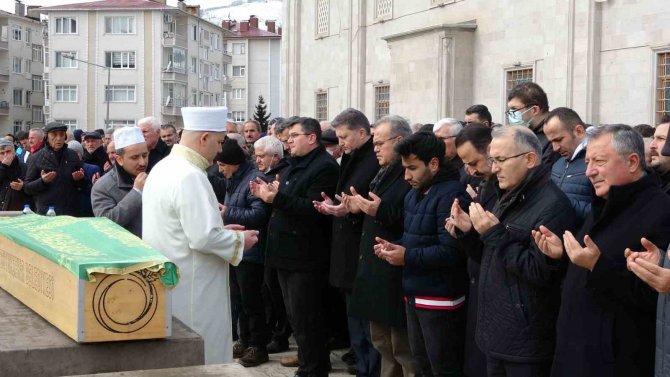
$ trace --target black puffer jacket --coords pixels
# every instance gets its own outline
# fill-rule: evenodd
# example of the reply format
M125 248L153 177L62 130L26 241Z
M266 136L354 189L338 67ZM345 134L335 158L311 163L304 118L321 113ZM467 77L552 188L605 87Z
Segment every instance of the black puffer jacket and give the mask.
M257 198L250 193L249 182L258 178L264 179L264 175L260 172L249 162L245 161L227 182L226 187L224 221L225 224L235 224L244 225L247 230L258 230L259 234L258 238L259 242L250 249L244 252L243 261L255 263L263 263L263 252L264 248L266 231L271 209L261 199Z
M105 170L104 165L109 162L108 156L103 146L99 146L93 153L89 153L86 149L84 149L83 158L83 162L93 165L97 165L104 174Z
M29 159L24 191L29 195L33 195L38 214L46 214L49 206L54 206L57 214L61 215L80 216L80 191L87 187L87 182L85 178L78 181L73 180L72 173L83 168L83 164L76 152L68 149L66 144L60 151L54 151L48 144ZM56 179L50 183L44 182L41 177L41 170L56 172Z
M545 256L536 246L530 232L543 224L559 234L574 228L575 214L568 198L550 179L550 166L542 165L531 170L523 181L516 189L506 192L500 191L493 213L501 222L480 235L484 245L479 285L476 341L484 353L491 357L512 362L529 363L550 361L553 355L555 335L555 322L558 312L560 293L561 263Z
M591 211L591 203L594 191L593 186L586 174L586 167L585 158L586 148L584 148L570 162L564 158L557 159L552 168L552 181L567 195L571 202L578 218L578 226L581 226L584 220Z
M18 211L22 210L25 204L32 204L32 199L22 191L16 191L10 187L10 183L19 180L25 180L26 171L27 167L20 159L17 155L10 165L0 164L0 209L4 211Z

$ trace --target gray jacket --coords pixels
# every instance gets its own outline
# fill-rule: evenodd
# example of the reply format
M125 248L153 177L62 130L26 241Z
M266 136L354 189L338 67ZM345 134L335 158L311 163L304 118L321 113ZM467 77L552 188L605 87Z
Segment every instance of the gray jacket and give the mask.
M658 297L657 313L656 320L656 338L655 377L665 377L670 376L670 293L663 294L661 293ZM670 261L666 255L670 250L669 246L667 253L661 253L662 263L663 267L670 268Z
M141 195L137 190L133 190L133 179L120 166L116 166L96 182L92 189L91 198L93 212L96 217L106 217L120 225L140 238L142 237L142 199Z

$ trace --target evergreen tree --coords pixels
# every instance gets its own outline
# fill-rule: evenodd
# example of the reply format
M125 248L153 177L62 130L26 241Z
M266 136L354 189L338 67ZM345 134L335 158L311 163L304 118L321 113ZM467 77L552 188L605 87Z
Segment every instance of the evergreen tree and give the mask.
M260 124L262 132L266 132L267 130L268 124L271 114L266 114L267 105L265 103L263 96L259 94L258 101L255 107L255 112L253 118Z

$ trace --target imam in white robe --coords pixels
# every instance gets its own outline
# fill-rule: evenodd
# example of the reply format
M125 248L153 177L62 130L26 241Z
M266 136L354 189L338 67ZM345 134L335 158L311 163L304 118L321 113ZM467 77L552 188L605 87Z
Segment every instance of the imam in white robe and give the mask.
M172 314L204 338L206 364L226 363L232 361L232 341L229 284L229 264L238 265L243 258L244 237L242 232L224 229L216 198L205 171L209 164L202 156L189 148L176 144L169 155L153 168L146 181L142 195L143 239L177 265L180 272L180 282L173 291Z

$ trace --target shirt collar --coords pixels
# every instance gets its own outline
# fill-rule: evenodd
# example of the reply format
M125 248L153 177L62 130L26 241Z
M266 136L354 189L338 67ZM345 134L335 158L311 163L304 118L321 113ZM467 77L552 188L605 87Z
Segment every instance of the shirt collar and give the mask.
M570 160L570 161L574 160L579 153L587 146L587 139L585 138L578 146L572 156Z
M171 153L183 158L201 170L205 171L210 165L206 159L198 153L192 149L180 144L174 144Z

